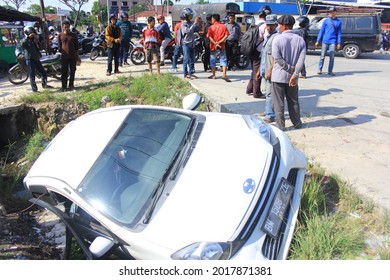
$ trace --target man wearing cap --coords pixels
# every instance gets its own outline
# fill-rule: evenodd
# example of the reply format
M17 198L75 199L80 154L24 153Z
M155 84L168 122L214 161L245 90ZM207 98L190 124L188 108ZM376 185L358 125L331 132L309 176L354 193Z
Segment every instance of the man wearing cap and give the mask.
M162 15L158 15L157 18L159 25L156 26L156 30L160 33L160 38L162 38L162 42L160 48L160 53L161 61L160 66L164 66L165 50L168 44L172 39L173 38L171 34L170 29L166 21L165 22L165 17Z
M274 39L277 35L277 31L276 29L278 25L277 20L277 14L271 14L266 16L265 25L266 23L266 35L264 40L263 47L261 55L261 62L256 78L261 80L261 92L265 95L266 99L265 112L260 115L265 117L263 120L269 123L273 123L275 119L275 115L272 104L272 99L271 92L272 94L271 86L272 88L271 77L273 67L272 58L272 44Z
M319 32L315 46L318 46L320 41L322 41L321 55L318 67L318 71L317 74L322 74L322 70L324 63L326 53L329 49L329 57L328 74L332 76L336 75L333 73L334 62L334 58L336 46L337 44L337 50L341 49L341 36L342 38L341 32L342 24L340 20L336 16L336 11L335 7L330 7L328 10L329 16L323 23Z
M271 75L272 85L272 102L275 115L276 126L281 130L285 130L284 103L284 98L286 98L290 118L295 128L302 128L302 123L300 117L300 108L298 98L298 78L304 62L306 54L306 47L304 39L300 36L294 33L292 29L296 19L290 15L282 15L277 21L279 24L279 28L281 33L274 38L272 46L272 55L274 62Z

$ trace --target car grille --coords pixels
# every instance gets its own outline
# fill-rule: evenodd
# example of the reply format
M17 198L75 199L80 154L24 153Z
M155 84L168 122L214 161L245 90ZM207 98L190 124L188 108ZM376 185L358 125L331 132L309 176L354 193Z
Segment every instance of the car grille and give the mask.
M273 187L275 184L278 168L279 170L279 160L275 152L274 152L272 156L271 166L263 189L259 199L252 213L244 227L241 231L238 237L233 241L232 256L242 247L249 238L256 227L262 214L265 210L267 202L270 198L272 191Z
M271 260L272 260L276 259L279 253L281 245L285 235L286 226L291 207L289 207L285 213L278 237L275 239L267 235L263 244L262 251L263 255L267 258ZM287 181L294 186L295 186L297 180L298 170L299 169L291 169L288 176Z
M257 204L248 221L242 230L237 238L232 242L233 246L231 255L234 256L237 252L245 243L249 238L257 226L258 223L267 206L267 202L270 198L272 192L273 186L275 186L277 174L279 167L279 159L274 152L272 160L270 171L267 178L265 186L263 189ZM276 259L279 253L283 239L284 239L287 222L290 211L291 208L288 208L284 216L282 225L278 237L275 239L268 235L266 235L265 240L262 247L262 253L264 257L270 260ZM287 178L287 181L295 187L297 179L299 169L291 169Z

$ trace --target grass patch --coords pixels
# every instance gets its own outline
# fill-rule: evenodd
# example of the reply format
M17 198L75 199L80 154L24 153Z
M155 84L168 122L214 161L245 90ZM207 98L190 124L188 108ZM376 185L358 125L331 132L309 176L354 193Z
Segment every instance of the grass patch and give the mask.
M295 230L294 237L290 250L290 259L309 260L367 259L375 258L388 259L390 255L389 243L390 229L390 220L389 215L385 216L381 215L380 211L371 200L362 198L351 186L333 174L329 175L318 165L310 164L308 168L308 174L305 179L298 224ZM383 248L371 248L366 241L374 237L384 238Z

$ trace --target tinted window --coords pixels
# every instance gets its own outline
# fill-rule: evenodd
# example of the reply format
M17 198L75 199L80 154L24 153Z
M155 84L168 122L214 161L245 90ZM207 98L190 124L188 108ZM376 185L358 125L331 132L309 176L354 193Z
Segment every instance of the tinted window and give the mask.
M354 18L355 22L355 26L356 30L361 31L368 31L373 30L373 22L372 17L356 17L358 18Z
M133 109L123 124L121 128L101 154L77 190L86 201L96 209L116 220L131 227L136 224L143 214L154 191L163 177L175 156L176 152L180 149L191 122L191 116L161 110L141 109Z

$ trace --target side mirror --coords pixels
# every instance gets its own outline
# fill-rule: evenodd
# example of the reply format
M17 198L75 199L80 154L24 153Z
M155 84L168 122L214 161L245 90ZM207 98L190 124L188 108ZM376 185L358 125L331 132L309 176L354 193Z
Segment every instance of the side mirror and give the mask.
M102 256L106 253L114 246L114 242L111 240L100 236L94 239L94 240L89 247L90 252L92 253L94 257L98 258Z
M183 98L182 105L183 109L190 110L194 110L201 104L202 100L201 96L195 93L190 93L190 94Z

